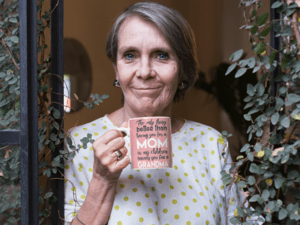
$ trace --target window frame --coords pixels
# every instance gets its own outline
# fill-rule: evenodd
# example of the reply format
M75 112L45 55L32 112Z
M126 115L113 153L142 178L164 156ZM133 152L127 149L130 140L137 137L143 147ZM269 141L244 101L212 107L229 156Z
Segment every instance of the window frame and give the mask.
M39 203L38 199L39 193L39 178L38 171L39 167L38 154L38 112L37 89L37 18L37 0L19 0L19 18L20 40L20 108L20 130L16 130L8 131L0 130L0 145L20 145L20 150L21 172L20 176L21 190L21 225L39 225ZM63 0L51 0L51 8L54 10L51 16L51 33L52 73L59 75L63 79ZM64 195L63 180L59 180L53 179L51 183L54 195L57 196L58 201L52 205L51 220L51 224L64 224L59 218L64 218ZM59 78L52 76L51 81L52 91L56 93L63 94L63 84ZM58 109L63 117L64 113L63 108L60 104L63 104L63 95L51 94L52 101L59 102L54 107ZM59 174L55 174L51 177L62 178ZM52 158L56 156L58 151L56 151L52 154ZM62 125L62 119L56 121ZM63 148L63 142L57 149ZM59 170L63 173L65 171Z

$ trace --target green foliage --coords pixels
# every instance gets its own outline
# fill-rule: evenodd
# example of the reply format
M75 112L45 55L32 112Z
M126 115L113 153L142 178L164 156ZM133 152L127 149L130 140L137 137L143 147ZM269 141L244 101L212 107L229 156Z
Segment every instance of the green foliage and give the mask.
M50 76L56 76L51 73L50 69L51 55L46 55L45 51L48 47L45 41L45 30L50 28L51 16L51 10L43 12L43 5L44 1L40 0L37 5L38 19L37 33L38 41L37 45L38 57L38 77L37 81L38 93L38 111L39 119L38 136L39 162L40 176L44 176L50 178L52 174L60 173L60 169L64 168L63 160L72 159L79 149L86 146L87 142L94 143L90 135L82 139L83 145L73 146L71 140L57 122L57 120L62 118L60 112L48 98L50 91ZM0 23L0 130L19 130L20 126L20 90L19 49L19 23L18 0L8 1L0 0L0 15L2 19ZM1 224L9 225L14 223L20 221L21 194L20 189L20 151L19 146L0 146L0 215L6 217L7 221L1 221ZM52 204L57 201L57 197L52 194L51 187L44 188L40 185L38 199L40 204L39 221L40 224L49 224L49 219ZM91 94L92 100L84 104L89 108L93 108L104 100L108 98L108 95ZM65 140L69 144L71 150L77 150L70 153L57 147ZM55 150L59 153L55 158L49 161L47 155L51 155ZM75 99L79 100L76 94Z
M298 54L299 49L297 43L299 43L290 22L286 19L274 21L269 21L269 12L260 12L261 1L242 0L240 4L244 7L245 14L249 11L249 18L245 18L245 28L249 34L249 40L255 57L238 61L243 51L242 49L235 52L229 59L234 63L228 69L225 75L229 74L235 67L240 67L235 77L240 77L249 69L262 74L260 81L255 85L247 84L247 97L243 100L247 103L245 107L247 112L244 116L245 120L253 122L247 129L248 141L255 139L255 144L246 143L240 150L241 154L232 165L230 172L233 176L244 165L248 170L241 175L245 178L232 180L230 175L224 171L221 172L224 184L228 185L235 181L238 187L242 187L247 197L248 202L253 203L253 210L249 210L244 201L236 210L234 217L230 219L232 224L255 224L259 221L245 221L247 217L253 215L260 215L260 221L264 221L268 224L298 224L300 220L299 202L300 196L299 186L300 178L299 174L300 164L300 136L299 132L300 114L300 58ZM278 0L271 7L275 9L285 17L291 20L298 6L296 3L287 4L287 2ZM271 49L266 37L269 33L272 26L276 33L276 37L281 37L283 43L280 50ZM279 83L277 90L271 90L272 73L277 67L281 73L274 80ZM278 54L281 61L275 60ZM284 199L288 194L289 202ZM274 127L270 132L270 125ZM275 95L270 93L276 91Z
M0 22L0 85L0 130L15 130L20 128L20 81L19 60L18 56L19 50L19 29L18 24L19 20L18 11L18 1L14 0L9 3L5 2L0 2L0 15L2 19ZM18 185L20 174L20 155L19 146L0 146L0 169L1 173L0 180L0 214L7 217L6 225L8 225L20 221L20 211L18 209L21 205L21 199L20 186Z

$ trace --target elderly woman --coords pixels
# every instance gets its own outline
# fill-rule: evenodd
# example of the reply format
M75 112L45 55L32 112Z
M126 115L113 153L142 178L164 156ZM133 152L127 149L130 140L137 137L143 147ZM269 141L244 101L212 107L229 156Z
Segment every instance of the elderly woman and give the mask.
M81 149L71 162L66 162L65 207L65 220L73 225L81 224L118 225L153 224L157 225L226 224L233 215L234 210L239 199L234 185L229 194L224 187L221 178L220 171L229 165L231 159L227 150L227 142L218 141L221 137L220 133L208 126L176 117L171 112L173 102L182 99L186 91L193 86L197 72L197 62L194 36L186 20L175 10L160 4L152 2L141 2L128 7L116 20L108 36L106 44L106 54L112 62L115 71L116 79L114 85L122 89L124 97L124 106L116 111L84 125L76 127L71 134L76 144L80 144L80 139L91 133L95 142L86 149ZM129 147L128 141L116 127L126 126L127 119L148 116L167 116L171 118L173 157L173 168L148 170L150 169L133 170L130 168Z

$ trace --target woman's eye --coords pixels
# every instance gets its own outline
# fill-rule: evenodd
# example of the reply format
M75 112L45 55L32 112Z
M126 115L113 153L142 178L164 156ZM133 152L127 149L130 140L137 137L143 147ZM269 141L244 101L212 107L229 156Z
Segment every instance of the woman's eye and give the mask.
M134 57L134 55L130 53L128 53L124 55L125 59L128 60L132 60Z
M169 57L167 53L160 53L159 52L158 57L160 60L165 60L169 58L167 57Z

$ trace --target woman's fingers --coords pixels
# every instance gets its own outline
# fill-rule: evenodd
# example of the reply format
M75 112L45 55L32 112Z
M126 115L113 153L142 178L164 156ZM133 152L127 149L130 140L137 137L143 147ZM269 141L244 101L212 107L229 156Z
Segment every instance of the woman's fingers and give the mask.
M96 139L94 143L96 145L100 144L104 144L106 145L113 140L118 137L123 137L123 135L121 131L115 130L111 130L106 132L102 135L102 136Z
M114 162L122 160L127 154L128 151L126 147L125 146L121 148L114 151L113 153L114 155L113 160ZM118 158L118 154L121 154L120 158L119 156ZM117 152L119 153L116 153Z
M128 155L125 155L124 157L119 160L114 164L112 166L111 171L115 172L119 172L120 171L126 167L127 167L130 162L130 159Z
M125 141L123 137L118 137L116 138L111 141L106 145L108 150L110 153L116 150L121 148L125 145Z

